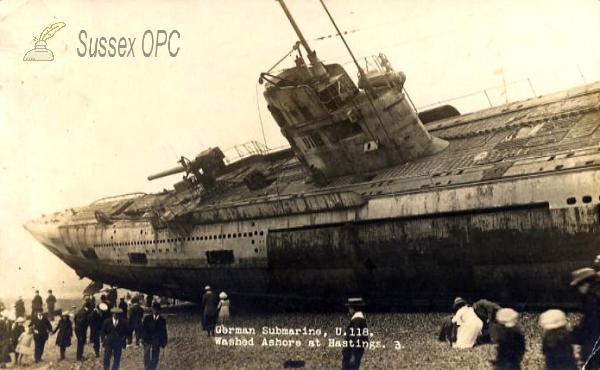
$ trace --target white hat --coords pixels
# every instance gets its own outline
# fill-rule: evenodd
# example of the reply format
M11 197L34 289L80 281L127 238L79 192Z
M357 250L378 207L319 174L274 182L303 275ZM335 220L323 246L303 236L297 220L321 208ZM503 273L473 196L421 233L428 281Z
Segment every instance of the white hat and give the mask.
M501 308L496 314L496 319L498 322L506 327L512 327L516 326L517 320L518 322L519 315L514 309L510 308Z
M552 309L546 311L540 315L539 320L539 324L542 329L547 330L557 329L558 328L567 326L566 314L562 311L557 309Z
M219 295L219 298L222 299L227 299L227 294L225 292L221 292Z
M208 284L206 287L205 285L205 289L206 291L211 290L211 288Z
M103 302L99 304L98 307L101 311L107 311L108 309L108 305L105 303Z
M24 317L18 317L16 320L17 323L24 323L26 321Z

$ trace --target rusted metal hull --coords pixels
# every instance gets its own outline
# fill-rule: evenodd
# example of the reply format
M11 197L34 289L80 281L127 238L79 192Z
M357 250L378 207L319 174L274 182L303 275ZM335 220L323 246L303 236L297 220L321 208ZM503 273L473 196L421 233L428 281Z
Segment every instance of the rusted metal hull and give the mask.
M84 271L87 277L118 286L195 301L200 300L203 286L207 284L239 296L290 299L319 306L338 303L348 296L361 295L375 304L411 307L417 305L440 308L447 305L455 295L461 295L475 299L484 297L508 304L533 307L568 306L575 301L569 285L570 271L590 264L600 247L600 214L598 206L549 210L547 203L530 206L445 214L432 217L416 217L345 223L326 226L273 230L266 236L267 262L264 267L207 267L203 261L184 263L173 258L155 266L135 266L96 261L91 263L81 258L61 256L74 270Z

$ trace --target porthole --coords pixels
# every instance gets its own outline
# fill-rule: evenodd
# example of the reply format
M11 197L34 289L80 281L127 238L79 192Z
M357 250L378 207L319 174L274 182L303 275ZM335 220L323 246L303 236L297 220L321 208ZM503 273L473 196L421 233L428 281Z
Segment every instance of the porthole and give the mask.
M568 197L566 201L568 205L572 205L576 204L576 198L574 197Z
M260 231L259 235L262 236L264 235L264 232L262 231Z
M230 239L231 238L231 234L227 234L227 238Z
M258 248L256 248L254 249L255 253L258 253L259 252Z
M243 237L247 237L247 233L245 231L243 234Z
M255 244L255 240L253 240L255 239L251 240L251 244Z
M590 203L592 201L592 197L588 195L582 197L582 202L585 203Z

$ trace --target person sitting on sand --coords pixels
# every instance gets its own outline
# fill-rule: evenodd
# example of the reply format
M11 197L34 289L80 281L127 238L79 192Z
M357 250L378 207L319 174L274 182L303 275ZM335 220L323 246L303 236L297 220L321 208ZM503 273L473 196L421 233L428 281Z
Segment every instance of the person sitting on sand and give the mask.
M458 296L454 301L454 309L457 310L456 313L452 319L452 323L456 323L458 326L456 337L456 341L453 345L453 348L472 348L475 344L477 339L481 332L484 323L481 320L476 314L473 308L467 304L466 300Z

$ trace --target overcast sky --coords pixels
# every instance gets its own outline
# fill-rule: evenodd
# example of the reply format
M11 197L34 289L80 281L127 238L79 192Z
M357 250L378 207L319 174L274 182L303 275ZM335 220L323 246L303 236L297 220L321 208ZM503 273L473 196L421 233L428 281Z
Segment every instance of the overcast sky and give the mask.
M24 231L21 224L42 214L91 203L102 197L140 191L155 192L171 186L180 176L149 183L146 176L175 166L179 156L194 157L209 146L224 149L252 140L263 141L261 117L267 143L271 148L286 144L265 105L257 78L290 51L297 38L276 0L168 1L164 0L83 2L3 0L0 7L0 298L22 294L30 298L34 289L53 289L60 295L72 295L87 284ZM600 79L600 2L596 0L526 0L398 1L330 0L326 2L357 57L385 52L395 69L407 73L406 88L417 108L488 89L494 104L526 97L543 93ZM288 0L288 5L317 55L324 61L353 66L339 38L316 39L336 33L318 0ZM86 43L100 37L135 38L134 57L81 57L80 30L87 31ZM56 59L51 62L23 62L23 55L33 48L44 27L60 21L67 25L46 42ZM150 57L142 55L142 39L146 30L178 31L180 36L171 38L171 50L180 49L176 57L170 57L166 45ZM460 111L488 104L482 93L456 103ZM289 57L280 67L292 66Z

